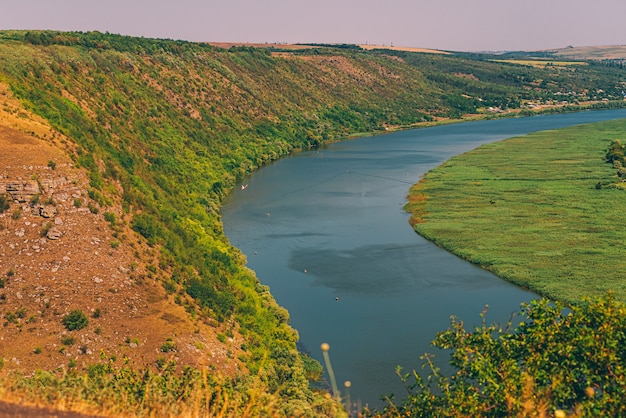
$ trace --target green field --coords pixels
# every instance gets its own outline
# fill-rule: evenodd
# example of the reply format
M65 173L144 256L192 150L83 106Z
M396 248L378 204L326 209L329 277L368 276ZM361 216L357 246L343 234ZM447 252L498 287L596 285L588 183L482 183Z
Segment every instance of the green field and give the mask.
M576 302L587 296L597 296L613 290L618 300L626 301L626 229L624 225L623 210L626 203L626 191L615 186L617 172L605 159L606 150L612 140L626 138L626 119L539 133L486 145L468 153L455 157L425 175L421 182L411 189L406 209L412 213L412 223L418 233L459 256L479 265L505 279L543 295L567 302Z

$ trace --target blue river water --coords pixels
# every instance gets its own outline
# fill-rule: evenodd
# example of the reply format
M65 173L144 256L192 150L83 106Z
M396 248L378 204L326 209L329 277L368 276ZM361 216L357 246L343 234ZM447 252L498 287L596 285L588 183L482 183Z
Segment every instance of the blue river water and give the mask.
M330 343L330 359L341 390L345 381L351 381L350 397L362 405L382 407L381 397L392 393L401 399L406 393L395 371L398 365L405 371L419 370L423 353L436 353L430 343L438 332L448 328L452 314L469 325L480 323L480 312L488 305L487 322L506 323L522 302L538 297L446 252L416 234L408 223L409 216L403 209L409 188L426 172L453 156L471 150L483 144L533 132L610 119L626 118L626 110L612 110L463 123L405 131L335 143L321 149L294 154L259 170L245 179L246 188L236 187L221 208L225 232L231 243L243 252L262 283L268 285L277 302L290 312L291 324L299 333L301 347L322 362L321 342Z

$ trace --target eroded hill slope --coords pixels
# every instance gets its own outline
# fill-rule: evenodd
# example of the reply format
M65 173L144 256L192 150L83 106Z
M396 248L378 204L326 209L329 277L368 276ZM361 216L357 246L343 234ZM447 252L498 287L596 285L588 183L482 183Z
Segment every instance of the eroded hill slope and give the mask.
M234 331L229 341L219 342L217 333L227 333L223 326L191 318L188 312L169 295L151 271L158 262L158 254L129 228L119 200L104 208L89 197L88 173L74 164L67 154L70 142L41 119L29 113L11 94L6 85L0 84L0 196L9 197L8 205L0 215L0 304L3 326L0 338L0 349L5 369L30 373L37 369L55 370L95 363L104 355L128 362L136 367L152 366L172 358L184 364L200 367L206 364L231 377L244 369L237 357L242 340ZM61 320L73 310L81 310L90 322L84 329L68 331Z

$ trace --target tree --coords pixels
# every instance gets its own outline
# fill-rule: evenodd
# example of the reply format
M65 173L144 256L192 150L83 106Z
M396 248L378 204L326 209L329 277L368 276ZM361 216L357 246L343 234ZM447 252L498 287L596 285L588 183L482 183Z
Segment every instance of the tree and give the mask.
M626 306L609 294L604 298L565 308L562 304L544 299L522 305L518 326L512 327L512 322L505 328L484 323L470 331L466 330L462 322L453 318L450 328L438 334L433 343L436 347L451 350L451 364L457 372L447 377L435 366L431 356L425 356L425 366L430 368L430 375L425 378L416 372L401 375L408 391L408 396L401 406L395 405L392 398L383 412L386 416L478 416L486 417L509 416L560 415L574 413L580 416L626 416L626 353L623 349L626 342Z

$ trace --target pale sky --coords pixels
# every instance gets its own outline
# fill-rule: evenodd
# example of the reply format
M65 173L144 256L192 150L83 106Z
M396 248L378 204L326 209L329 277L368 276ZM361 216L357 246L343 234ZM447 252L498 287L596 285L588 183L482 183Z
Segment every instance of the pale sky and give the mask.
M573 46L622 45L626 42L626 0L344 0L28 0L0 0L0 29L42 29L86 31L95 30L126 35L214 42L361 43L432 48L461 51L537 50Z

